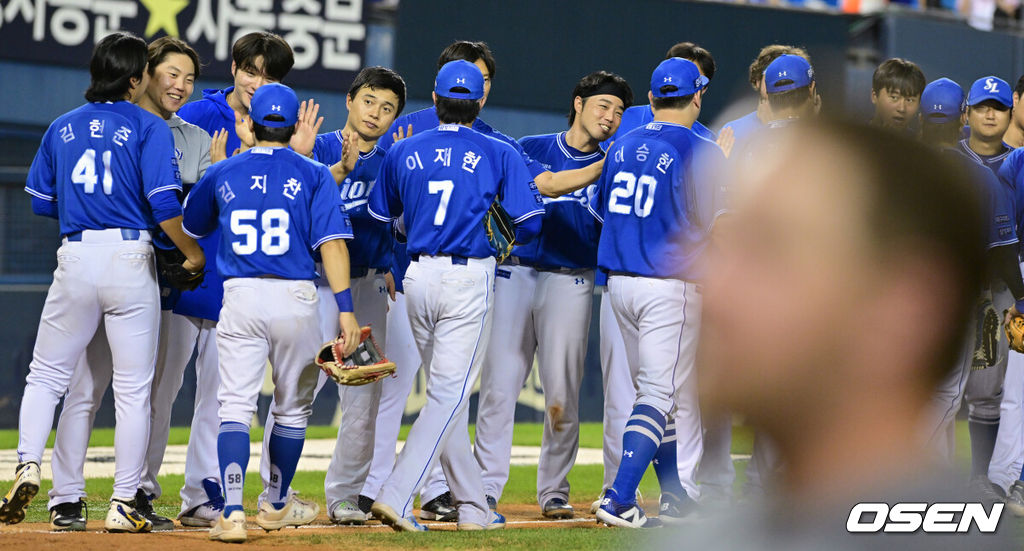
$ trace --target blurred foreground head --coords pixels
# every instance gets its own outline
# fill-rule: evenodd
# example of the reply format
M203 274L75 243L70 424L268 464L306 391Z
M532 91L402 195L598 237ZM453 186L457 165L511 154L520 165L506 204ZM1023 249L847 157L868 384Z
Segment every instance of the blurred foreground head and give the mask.
M875 442L884 448L886 437L910 442L933 389L954 364L970 307L979 287L984 255L981 201L961 170L925 146L892 133L860 125L823 121L775 133L770 143L739 161L738 173L732 175L734 207L709 251L700 352L700 378L706 406L741 412L755 426L775 438L794 476L800 477L800 456L828 455L826 447L857 445L868 457Z

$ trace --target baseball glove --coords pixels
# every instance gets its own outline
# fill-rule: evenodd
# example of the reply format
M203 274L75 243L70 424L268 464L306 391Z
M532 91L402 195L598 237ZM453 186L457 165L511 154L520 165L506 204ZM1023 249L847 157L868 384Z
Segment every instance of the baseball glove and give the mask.
M185 255L177 248L165 249L154 247L158 274L166 284L183 291L195 290L202 282L204 278L204 272L200 271L195 273L188 271L183 265L186 259Z
M488 210L484 218L484 226L490 245L495 249L497 260L500 263L510 255L515 244L515 229L512 219L498 201L494 201Z
M341 353L344 345L343 341L339 338L324 344L315 358L316 365L338 384L353 386L363 385L375 382L394 373L396 368L395 364L387 359L371 334L371 328L367 326L361 328L360 344L350 356L342 358Z
M977 302L976 337L976 343L972 361L972 369L976 370L988 368L996 364L998 360L999 325L999 318L989 297L986 296Z
M1009 316L1004 325L1004 329L1009 345L1010 349L1020 353L1024 353L1024 315L1018 313Z

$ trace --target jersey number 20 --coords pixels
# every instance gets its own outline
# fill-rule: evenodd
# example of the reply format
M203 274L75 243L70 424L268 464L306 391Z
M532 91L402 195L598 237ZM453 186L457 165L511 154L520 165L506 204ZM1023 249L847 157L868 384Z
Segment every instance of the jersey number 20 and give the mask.
M270 256L277 256L285 254L289 250L290 238L288 233L289 223L289 213L284 209L276 208L266 210L259 216L262 236L255 223L258 216L258 211L251 209L243 209L232 211L230 219L230 228L233 234L241 238L232 242L232 249L234 253L241 256L253 254L259 249L263 254Z
M651 175L641 175L638 179L633 173L622 171L615 175L613 182L616 186L610 192L608 207L609 212L627 215L634 211L639 218L646 218L651 212L654 201L654 196L658 181ZM624 184L621 188L618 184Z

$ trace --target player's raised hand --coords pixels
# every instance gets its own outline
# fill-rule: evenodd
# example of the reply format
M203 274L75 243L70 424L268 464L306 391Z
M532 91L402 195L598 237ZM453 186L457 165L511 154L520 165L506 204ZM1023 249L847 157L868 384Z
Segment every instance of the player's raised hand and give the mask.
M339 322L341 330L340 336L344 343L343 356L347 356L353 353L360 343L361 333L361 329L352 312L341 312L339 315Z
M392 133L393 141L397 143L399 141L412 135L412 126L410 123L404 133L402 127L400 126L397 131Z
M313 148L317 134L324 120L322 116L318 117L319 106L312 98L307 101L301 102L295 131L290 141L291 148L297 152L308 157L312 155Z
M235 131L241 142L240 150L243 151L254 146L255 144L255 137L251 130L249 125L250 119L249 115L242 115L237 112L234 112L235 120Z
M210 156L211 164L227 159L226 148L228 133L226 129L223 128L214 132L210 147Z
M716 142L721 149L726 157L728 158L735 143L734 129L730 125L721 131Z

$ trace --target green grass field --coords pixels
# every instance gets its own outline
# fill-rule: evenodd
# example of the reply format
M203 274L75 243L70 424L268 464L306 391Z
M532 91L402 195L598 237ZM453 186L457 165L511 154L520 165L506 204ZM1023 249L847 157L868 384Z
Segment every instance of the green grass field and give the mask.
M604 549L628 547L634 548L643 543L636 538L646 537L630 531L589 529L590 525L569 525L553 538L551 529L522 529L485 533L435 532L424 538L414 534L401 534L339 530L338 534L293 532L288 539L288 545L319 545L357 549L394 547L401 548L449 549L458 548L504 549ZM536 466L512 466L509 480L501 500L502 504L535 504ZM572 502L589 502L597 497L602 485L602 465L578 465L569 474ZM113 480L109 478L94 478L86 481L87 501L91 519L101 519L105 514ZM165 496L153 504L158 513L173 518L180 512L177 492L183 483L183 475L166 475L159 477ZM305 497L324 504L324 471L297 472L291 486ZM513 445L540 445L542 425L538 423L520 423L515 425ZM49 522L45 493L51 488L51 481L45 480L36 499L28 510L27 522ZM586 423L581 426L581 447L601 447L602 429L600 423ZM735 426L732 453L749 454L752 446L752 432L748 427ZM656 503L659 490L653 469L649 469L640 485L641 494L651 503ZM258 478L249 476L246 483L245 507L250 512L256 509L256 498L260 491ZM958 458L962 463L969 458L969 443L965 423L957 423ZM90 441L92 446L110 446L113 442L113 429L96 429ZM336 434L336 427L318 426L308 428L307 438L333 438ZM0 449L16 448L17 432L12 430L0 431ZM187 444L188 430L184 428L171 428L170 444ZM745 480L746 460L737 460L737 489ZM252 441L259 441L262 437L262 428L252 430ZM409 427L403 425L401 435L403 439Z

